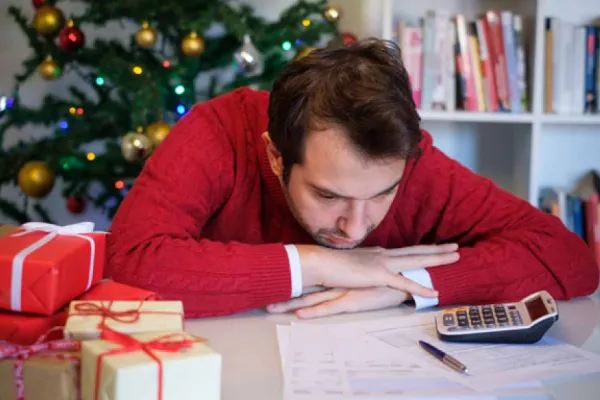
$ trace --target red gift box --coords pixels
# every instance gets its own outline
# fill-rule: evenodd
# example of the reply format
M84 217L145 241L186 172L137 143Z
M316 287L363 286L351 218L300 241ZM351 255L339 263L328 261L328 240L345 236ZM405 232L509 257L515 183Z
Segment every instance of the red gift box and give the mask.
M60 312L51 316L35 316L5 311L0 311L0 341L7 341L14 344L25 345L31 345L41 336L54 327L64 326L68 315L68 310L64 307ZM115 301L156 300L156 294L153 292L119 283L108 280L102 280L95 285L87 292L77 298L77 300L100 301L100 300ZM58 330L53 332L47 339L52 340L62 338L62 331Z
M88 222L65 226L59 226L41 223L30 223L17 230L0 237L0 309L49 316L54 314L66 304L89 289L94 284L102 278L105 254L105 233L93 231L93 224Z

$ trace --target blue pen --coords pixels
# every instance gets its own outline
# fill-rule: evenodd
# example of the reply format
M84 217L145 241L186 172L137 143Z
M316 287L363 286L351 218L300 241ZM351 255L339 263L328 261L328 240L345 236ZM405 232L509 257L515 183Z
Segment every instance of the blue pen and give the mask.
M467 367L453 357L439 349L428 343L423 341L419 341L419 345L426 351L445 364L455 370L461 373L466 374L468 373Z

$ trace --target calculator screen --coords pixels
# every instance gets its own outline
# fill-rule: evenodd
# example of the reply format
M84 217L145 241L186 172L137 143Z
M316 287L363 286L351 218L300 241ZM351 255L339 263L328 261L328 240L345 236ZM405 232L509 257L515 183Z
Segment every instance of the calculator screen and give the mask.
M542 298L541 297L537 297L525 303L527 309L532 321L534 321L548 313L547 309Z

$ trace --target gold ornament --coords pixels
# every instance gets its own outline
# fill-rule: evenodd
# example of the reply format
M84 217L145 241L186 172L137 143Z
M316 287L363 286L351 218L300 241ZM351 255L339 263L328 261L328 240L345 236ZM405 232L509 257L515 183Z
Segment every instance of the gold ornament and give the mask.
M49 36L55 35L57 33L62 29L65 24L65 18L61 10L53 6L45 5L36 10L32 24L35 29L40 35Z
M158 121L147 126L145 133L151 140L155 149L159 145L169 133L171 129L170 125L162 121Z
M59 65L53 60L51 56L47 56L47 58L40 64L39 69L39 73L42 78L49 81L54 80L61 76L61 70Z
M296 54L295 59L297 60L304 57L309 54L313 51L317 49L313 47L305 47Z
M121 145L122 152L123 156L127 161L132 162L136 162L144 160L152 151L152 143L149 137L146 136L141 133L128 133L123 137Z
M200 37L194 32L192 32L183 39L181 45L182 52L187 56L197 56L203 53L204 49L204 40Z
M22 191L30 197L37 198L43 198L51 191L54 185L55 177L54 173L48 165L48 164L42 161L32 161L25 163L18 174L18 184Z
M330 22L336 22L340 20L342 15L342 12L340 7L336 5L327 5L323 10L323 16Z
M145 48L152 48L155 44L157 40L157 31L153 28L150 27L148 22L144 21L140 30L136 34L136 42L140 47Z

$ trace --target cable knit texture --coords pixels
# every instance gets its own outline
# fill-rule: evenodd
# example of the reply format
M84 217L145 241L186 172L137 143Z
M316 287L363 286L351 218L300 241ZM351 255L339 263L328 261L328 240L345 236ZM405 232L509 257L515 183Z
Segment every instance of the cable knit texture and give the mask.
M288 210L279 182L270 170L261 135L267 128L268 93L244 88L197 105L181 120L151 157L115 216L108 238L106 275L117 281L158 292L164 299L182 299L188 318L232 314L289 299L291 290L290 271L284 244L313 243ZM452 265L428 269L434 286L440 293L439 305L494 302L517 300L537 290L546 289L559 300L591 294L598 287L599 273L590 250L580 238L566 229L560 221L495 186L491 181L473 173L435 148L430 135L425 131L421 145L422 155L408 163L397 195L387 216L369 236L362 246L402 247L425 243L457 242L461 245L460 261Z

